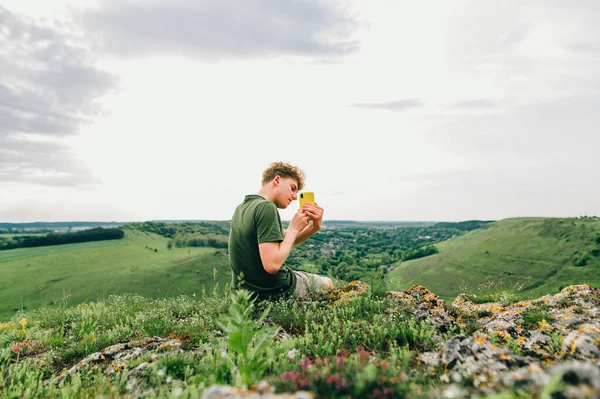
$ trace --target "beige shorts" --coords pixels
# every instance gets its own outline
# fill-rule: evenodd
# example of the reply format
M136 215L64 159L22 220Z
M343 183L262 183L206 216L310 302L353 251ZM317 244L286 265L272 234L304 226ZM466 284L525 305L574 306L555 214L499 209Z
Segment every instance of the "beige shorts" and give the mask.
M318 275L300 271L294 271L297 280L295 289L292 295L297 298L304 298L308 296L312 293L320 293L331 288L328 283L323 277Z

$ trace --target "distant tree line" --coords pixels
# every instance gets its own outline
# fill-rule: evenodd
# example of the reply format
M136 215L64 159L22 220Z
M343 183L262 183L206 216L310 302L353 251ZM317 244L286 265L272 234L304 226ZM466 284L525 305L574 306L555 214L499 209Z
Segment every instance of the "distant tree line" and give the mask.
M148 222L142 222L127 224L125 227L156 234L169 238L174 238L177 233L204 235L228 235L228 230L227 230L215 223L207 222L194 222L172 223L146 221Z
M44 230L48 230L52 231L55 229L64 230L78 227L81 228L93 227L114 228L119 227L124 223L114 222L104 222L82 221L69 221L65 222L38 222L16 223L6 223L4 222L0 223L0 231L5 230L11 230L15 231L20 230L24 231L26 230L30 231L35 230L37 232Z
M33 231L28 230L23 228L0 228L0 235L6 235L27 234L45 234L54 232L54 230L48 229L41 229Z
M59 245L85 242L121 239L124 237L124 233L121 229L115 228L94 228L92 229L75 232L63 233L51 233L44 235L20 236L12 237L11 241L0 242L0 250L5 250L19 248Z
M471 220L470 221L456 222L440 222L431 227L436 228L455 229L463 231L469 231L477 229L483 227L488 224L495 222L493 221Z
M416 259L435 254L439 252L437 248L433 245L429 245L429 246L422 247L405 252L402 257L405 261L409 260Z
M220 234L194 234L178 233L168 242L168 248L170 249L174 246L179 248L186 247L201 247L224 248L228 248L228 236Z

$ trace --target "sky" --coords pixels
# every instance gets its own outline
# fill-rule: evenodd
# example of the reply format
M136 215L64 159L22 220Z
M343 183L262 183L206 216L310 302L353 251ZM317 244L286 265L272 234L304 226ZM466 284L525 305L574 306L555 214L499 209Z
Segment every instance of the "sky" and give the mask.
M600 215L600 3L596 0L563 1L553 0L451 0L447 1L361 0L264 0L3 0L0 6L0 222L69 221L228 220L245 195L259 191L262 171L274 160L297 164L307 175L306 190L314 192L326 220L458 221L477 219L490 220L527 216L566 217ZM289 221L298 207L295 202L280 214Z

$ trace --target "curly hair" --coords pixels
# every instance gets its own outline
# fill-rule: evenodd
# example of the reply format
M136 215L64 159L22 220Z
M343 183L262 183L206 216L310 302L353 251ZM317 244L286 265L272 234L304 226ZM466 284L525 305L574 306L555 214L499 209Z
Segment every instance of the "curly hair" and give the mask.
M305 175L303 171L299 168L290 164L283 162L274 162L269 165L269 167L263 171L262 178L262 183L263 185L271 181L278 175L283 178L292 178L296 180L298 184L298 190L302 190L305 184Z

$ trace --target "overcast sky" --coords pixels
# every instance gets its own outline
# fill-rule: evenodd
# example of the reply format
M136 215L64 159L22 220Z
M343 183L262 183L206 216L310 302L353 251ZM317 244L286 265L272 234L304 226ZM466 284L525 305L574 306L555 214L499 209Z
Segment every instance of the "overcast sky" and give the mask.
M120 221L163 219L228 219L246 194L258 192L262 171L273 161L283 160L300 166L307 174L306 190L313 191L327 219L452 221L530 216L576 216L600 214L600 1L516 0L385 1L137 0L3 0L0 6L0 222L85 220ZM298 206L294 204L281 215L289 220Z

